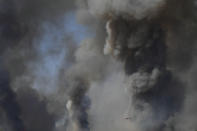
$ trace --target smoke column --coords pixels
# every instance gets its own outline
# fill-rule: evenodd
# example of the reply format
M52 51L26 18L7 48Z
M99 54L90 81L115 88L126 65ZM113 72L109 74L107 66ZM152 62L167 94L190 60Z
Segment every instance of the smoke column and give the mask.
M0 0L0 52L1 56L0 61L0 130L11 131L193 131L197 130L197 118L196 99L197 95L196 84L196 62L197 56L196 51L197 15L197 0L191 0L90 0L4 0ZM86 36L82 40L79 38ZM81 31L85 28L86 32Z
M110 55L117 60L123 63L124 73L120 73L122 76L119 81L125 83L121 87L125 86L129 95L128 101L129 105L124 118L131 122L128 124L123 120L118 120L120 111L113 108L123 105L119 103L125 101L120 100L115 103L116 98L124 99L123 95L118 97L118 93L113 93L121 90L113 83L117 78L114 73L108 73L106 79L111 78L112 83L104 81L94 83L92 88L90 88L90 96L92 99L92 109L89 113L98 118L93 118L93 129L98 131L103 130L143 130L147 131L152 130L156 131L165 130L186 130L181 128L180 128L176 117L181 116L184 111L186 99L189 94L185 93L192 87L188 85L188 77L184 75L191 69L194 62L195 54L194 54L196 39L191 37L195 34L196 27L195 23L196 17L195 15L196 9L195 5L196 1L172 1L164 0L156 1L152 0L148 1L132 0L125 1L113 0L112 1L104 0L100 1L96 0L87 0L85 6L80 6L83 12L87 7L90 14L91 14L101 21L101 26L105 27L106 35L104 39L105 42L103 51L105 55ZM111 93L99 96L95 96L94 92L100 92L95 88L99 88L104 91ZM195 130L195 126L193 124L189 125L191 130ZM119 70L114 70L118 74L123 71ZM108 65L113 69L115 65ZM98 35L102 38L102 34L96 34ZM104 90L100 87L98 86L104 86ZM114 115L112 118L109 114ZM100 107L96 105L100 103ZM111 97L115 100L110 100ZM115 96L110 96L114 94Z

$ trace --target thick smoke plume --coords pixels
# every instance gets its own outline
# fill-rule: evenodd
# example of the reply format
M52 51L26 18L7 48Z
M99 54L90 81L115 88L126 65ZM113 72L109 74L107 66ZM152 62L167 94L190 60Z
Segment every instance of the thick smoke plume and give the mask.
M106 36L104 48L104 54L108 55L110 54L124 63L124 71L126 75L127 91L129 94L129 106L125 118L136 124L136 129L124 129L127 130L152 130L156 131L161 130L185 130L183 129L177 128L175 123L169 124L170 119L177 116L177 114L181 115L182 109L183 111L186 95L185 90L189 88L188 84L184 83L188 80L183 79L184 75L179 72L188 72L193 62L196 39L192 37L195 33L196 27L194 23L196 20L195 11L196 13L195 1L169 1L165 0L159 1L150 0L152 1L129 0L124 2L112 0L113 1L102 0L104 1L88 0L87 4L91 13L106 22ZM112 129L104 128L101 130L114 130ZM192 130L195 130L193 126ZM184 61L185 63L180 63Z
M90 0L0 0L0 55L0 130L11 131L193 131L197 130L196 91L196 58L197 8L197 0L191 0ZM78 28L77 23L87 29L88 33L79 33L82 29L72 32L69 31ZM79 43L78 39L85 34L86 37Z

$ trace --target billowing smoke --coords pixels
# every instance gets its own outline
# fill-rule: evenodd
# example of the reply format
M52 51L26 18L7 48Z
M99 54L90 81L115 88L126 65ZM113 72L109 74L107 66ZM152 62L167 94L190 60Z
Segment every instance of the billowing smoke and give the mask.
M0 41L1 45L0 72L1 85L0 90L0 130L11 131L129 131L193 131L197 130L196 93L196 61L196 37L197 27L196 20L197 4L196 0L93 0L17 0L0 0Z
M0 29L1 57L0 61L1 65L1 98L0 113L1 119L0 126L0 130L9 131L41 131L45 130L50 131L55 130L55 124L60 118L61 114L65 113L65 106L61 108L60 100L56 102L51 100L52 96L49 97L49 92L54 91L50 88L56 88L61 85L59 77L62 76L60 72L65 64L64 59L68 60L68 67L72 59L71 57L68 59L66 54L73 54L71 53L75 48L74 42L72 35L66 34L69 33L63 30L57 33L58 27L63 26L63 22L58 21L65 21L65 16L75 8L72 1L57 0L59 1L38 0L34 1L30 0L1 0L0 3ZM70 51L66 51L66 46L70 47ZM51 108L52 102L55 109ZM66 40L68 44L64 44ZM52 61L53 58L56 62ZM57 43L57 46L54 44ZM48 83L48 85L44 84Z
M123 63L124 67L125 77L123 83L126 83L125 87L129 96L128 108L124 117L128 120L133 127L126 128L127 124L114 124L118 118L114 117L119 114L114 113L111 122L109 118L100 124L102 117L98 116L107 112L109 113L107 108L101 107L103 111L99 110L99 105L90 112L94 114L99 113L94 120L98 123L93 123L95 127L94 130L143 130L147 131L152 130L156 131L165 130L187 130L177 127L177 116L181 116L184 109L188 94L186 92L191 88L187 82L188 80L192 83L186 76L185 73L189 72L194 62L195 54L194 55L196 39L193 37L196 33L196 27L195 23L196 19L195 13L196 13L195 1L170 1L166 0L156 1L152 0L148 1L132 0L125 1L113 0L110 1L106 0L101 1L95 0L88 0L87 4L89 11L100 20L105 23L106 36L105 37L105 43L103 51L105 55L110 55ZM104 100L98 95L96 99L90 94L93 100L102 106L109 106L101 103L105 103L110 94L106 95ZM196 130L194 124L188 124L192 130ZM112 92L116 90L116 85L113 90L111 87L105 87ZM90 93L94 93L94 90L98 92L97 88L91 89ZM111 112L112 112L115 105L114 103ZM107 125L114 125L109 128ZM108 76L113 78L113 72L112 75ZM109 86L114 86L114 84L110 84ZM98 98L102 101L100 104ZM106 86L102 84L99 86Z
M115 56L121 59L125 64L125 72L128 76L129 86L127 90L131 94L129 106L127 113L125 117L127 119L134 120L138 119L138 114L145 112L147 108L149 112L148 119L152 120L155 124L149 123L147 122L144 128L147 130L161 130L163 122L171 115L179 110L180 108L183 96L182 92L175 94L178 90L183 90L181 86L174 80L170 72L167 68L166 63L166 52L167 48L166 43L166 32L161 25L153 20L148 20L144 19L140 20L128 20L125 18L115 18L114 21L112 17L107 23L108 36L104 50L105 53L110 53ZM143 120L148 118L140 118ZM152 113L149 111L152 110Z

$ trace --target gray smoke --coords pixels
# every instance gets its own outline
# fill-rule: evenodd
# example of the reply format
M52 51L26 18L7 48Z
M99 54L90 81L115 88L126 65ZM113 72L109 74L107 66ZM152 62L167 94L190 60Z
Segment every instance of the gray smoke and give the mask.
M0 129L7 131L41 131L45 130L50 131L55 130L55 124L58 119L60 119L60 115L65 112L65 107L60 107L62 106L59 101L55 102L49 99L53 97L48 95L52 87L57 88L60 84L60 79L55 77L60 77L62 68L65 64L64 59L68 59L68 66L72 61L72 57L67 58L70 51L75 50L74 41L72 36L63 31L56 35L56 30L62 29L63 22L65 15L74 9L73 1L57 0L59 1L38 0L34 1L30 0L22 0L18 1L12 0L0 0L0 18L1 20L0 25L1 61L1 72L6 72L1 74L1 106L0 104L1 112L0 111L1 118ZM48 67L52 58L56 61L52 69ZM51 109L50 102L56 108L62 108L59 110ZM47 38L51 38L51 40L46 41ZM71 49L67 51L67 46ZM45 84L49 81L48 85L43 85ZM50 75L46 73L50 71ZM5 76L9 75L9 78ZM44 89L47 89L47 93ZM57 46L54 44L57 43Z
M16 94L11 90L10 85L10 79L8 73L1 67L3 67L1 64L0 75L1 73L0 82L0 93L1 97L0 102L0 110L1 112L0 116L1 116L0 120L1 124L0 128L1 130L5 130L12 131L10 130L17 131L24 131L24 125L20 116L21 115L21 111L18 104L16 100Z
M0 49L1 53L0 63L2 64L0 76L1 80L0 95L0 130L11 131L81 131L180 131L197 130L196 121L197 114L195 105L196 101L196 79L196 37L197 28L196 21L196 0L190 0L89 0L55 0L0 0L0 41L1 45ZM87 38L83 40L78 44L75 39L75 34L69 32L69 27L64 27L65 22L71 19L71 15L76 17L77 22L83 25L88 31ZM6 73L10 77L3 77Z
M120 91L113 82L102 90L105 91L112 92L105 95L97 96L94 93L98 92L97 86L91 89L90 94L93 103L100 104L91 110L92 115L97 117L93 119L93 130L152 130L156 131L165 130L187 130L186 127L180 127L180 120L178 116L182 116L183 121L188 125L191 130L195 130L193 117L188 124L189 115L187 118L184 110L191 110L192 106L188 109L188 100L194 97L190 91L195 91L194 89L190 89L190 84L195 82L191 80L191 75L187 76L186 73L189 73L194 63L195 53L195 45L196 41L194 36L196 31L196 18L195 14L196 12L195 1L157 1L149 1L131 0L125 1L113 0L109 1L105 0L101 1L93 0L88 0L86 6L92 15L97 17L101 22L105 22L106 26L100 25L106 28L106 35L104 48L103 50L106 55L110 54L123 63L126 76L124 83L126 82L125 86L129 95L129 107L125 117L133 127L127 127L126 122L117 122L119 113L119 109L113 109L123 104L115 104L110 105L105 103L116 102L111 100L107 100L114 93L117 99L119 94L113 92ZM108 75L116 80L117 79L109 74ZM101 86L105 86L105 84L98 84ZM192 95L188 99L187 95Z

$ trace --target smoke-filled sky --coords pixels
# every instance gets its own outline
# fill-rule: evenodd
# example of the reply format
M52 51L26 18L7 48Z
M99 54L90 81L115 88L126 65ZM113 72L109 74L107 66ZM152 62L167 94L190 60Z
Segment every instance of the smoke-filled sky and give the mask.
M197 31L197 0L191 0L84 0L0 0L0 131L118 131L197 131L197 88L196 75L197 69L196 65L197 55L196 37Z

